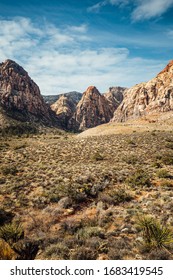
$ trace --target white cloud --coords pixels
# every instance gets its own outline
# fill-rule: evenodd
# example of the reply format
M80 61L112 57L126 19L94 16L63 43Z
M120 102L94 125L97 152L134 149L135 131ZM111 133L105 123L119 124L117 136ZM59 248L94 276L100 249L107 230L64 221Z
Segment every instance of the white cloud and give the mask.
M92 6L91 6L87 9L89 13L90 12L99 12L101 8L107 5L113 5L117 6L115 5L122 7L128 4L130 0L103 0L105 1L101 1Z
M132 12L131 17L133 21L138 21L147 20L156 17L160 16L166 12L169 8L173 6L173 0L103 0L105 1L101 1L94 5L88 8L89 13L90 12L96 12L100 11L101 8L107 5L111 5L120 7L121 8L129 4L131 4L133 8Z
M58 28L48 22L43 25L35 25L31 20L24 18L17 18L8 21L0 20L0 27L4 26L0 30L0 62L9 58L14 60L25 68L34 81L38 84L41 90L42 94L55 94L75 90L83 92L89 85L96 85L101 92L106 91L109 86L118 85L127 86L131 86L136 83L150 78L160 70L166 64L156 61L144 60L139 58L129 59L129 52L127 48L96 48L91 47L93 42L89 41L91 45L87 43L87 47L85 47L84 40L91 40L87 33L88 26L82 25L63 28ZM145 67L142 65L148 65L148 69Z
M88 29L88 26L85 24L83 24L79 26L69 26L67 27L69 31L75 32L78 33L86 33Z
M160 16L166 12L172 5L173 7L173 0L149 0L141 1L143 0L138 0L138 6L133 10L132 15L132 19L136 21L148 19L155 17Z

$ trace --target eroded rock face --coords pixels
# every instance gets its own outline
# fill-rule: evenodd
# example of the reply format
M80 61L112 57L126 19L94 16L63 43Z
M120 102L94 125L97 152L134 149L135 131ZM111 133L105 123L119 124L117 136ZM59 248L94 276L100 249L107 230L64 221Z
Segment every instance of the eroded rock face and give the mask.
M155 113L165 112L173 110L173 61L169 61L171 62L153 79L146 83L141 83L129 89L124 92L124 100L115 112L113 119L111 121L123 122L129 119L135 119L139 117L149 115Z
M75 91L70 91L72 92L62 93L61 93L57 95L50 95L44 96L43 94L43 98L46 103L50 105L51 105L58 101L58 99L62 96L68 97L72 99L76 104L79 102L82 97L82 93Z
M55 103L51 105L51 109L55 112L57 117L60 124L63 128L67 128L68 127L68 123L70 119L73 115L76 109L76 107L77 103L69 96L66 96L62 95Z
M123 94L126 89L127 88L121 87L110 87L108 93L107 91L104 95L106 99L107 99L112 112L114 112L116 110L123 100Z
M46 105L40 93L39 87L36 84L29 76L27 72L20 66L15 62L11 60L6 60L5 62L0 64L0 105L5 111L9 115L13 118L18 119L22 121L36 121L41 122L45 124L52 124L53 113L47 104Z
M113 114L109 105L108 101L104 96L100 94L96 87L92 86L90 86L83 94L82 98L77 105L76 110L72 118L70 119L69 123L68 128L77 131L82 131L88 128L94 127L101 124L108 122L112 118Z

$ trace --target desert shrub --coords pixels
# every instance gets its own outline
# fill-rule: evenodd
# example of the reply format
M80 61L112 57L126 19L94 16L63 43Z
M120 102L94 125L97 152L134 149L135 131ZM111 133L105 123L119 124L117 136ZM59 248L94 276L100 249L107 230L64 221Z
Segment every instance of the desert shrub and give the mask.
M149 253L147 257L147 259L152 260L171 260L172 258L171 254L167 251L162 249L160 250L161 249L157 250L159 249L155 250L154 250Z
M6 223L11 222L12 218L13 220L14 214L12 212L8 212L3 209L0 208L0 226L4 225Z
M64 232L68 232L69 234L73 234L77 232L81 227L82 225L80 221L76 221L73 219L71 220L67 220L63 222L62 222L61 226L61 230Z
M173 165L173 154L171 153L167 153L163 154L161 159L164 164L167 165Z
M92 159L96 161L100 161L104 160L104 156L102 155L98 152L96 152L93 156L92 158L94 158Z
M25 239L24 240L20 240L20 241L13 245L13 247L12 247L14 251L17 255L16 260L34 260L38 252L39 248L39 243L36 241Z
M9 245L9 244L4 241L5 240L0 240L0 260L11 260L15 259L16 255Z
M114 260L119 260L123 259L123 256L128 254L132 249L130 242L130 241L126 236L125 238L121 238L114 240L110 239L108 243L109 245L108 259L109 258L111 260L116 259Z
M71 253L70 258L72 260L96 260L98 255L98 254L97 250L96 250L89 248L84 247L86 246L82 246L78 248L73 252Z
M65 186L60 184L56 186L51 188L50 190L45 193L44 192L45 197L49 198L50 202L55 202L55 203L57 202L62 198L66 196L67 196L67 191Z
M166 169L161 169L159 170L158 170L156 174L158 178L170 178L170 175Z
M58 244L53 244L48 247L45 252L45 256L49 258L49 259L53 258L51 259L67 260L69 259L69 255L70 251L69 248L62 243L56 243Z
M85 240L92 237L97 236L101 238L104 238L104 234L103 230L100 227L96 226L87 226L78 230L77 235L78 239L82 239Z
M108 259L111 260L122 260L123 258L121 250L115 248L111 248L108 253Z
M109 192L109 194L112 199L113 204L116 205L122 203L128 202L132 200L133 198L133 196L123 187L118 187L118 188L113 190Z
M13 165L7 165L9 166L6 165L5 167L5 165L1 167L1 171L3 175L16 175L18 171L17 167Z
M138 223L139 227L142 232L143 239L144 241L143 246L150 251L151 250L169 248L170 244L172 244L173 242L173 234L169 227L167 226L161 225L159 221L152 217L149 216L139 217Z
M140 187L144 186L149 187L151 186L151 182L149 174L143 170L141 169L139 169L135 171L132 175L128 177L126 181L129 186L134 187Z
M167 179L163 180L160 184L161 187L167 189L168 190L172 190L173 188L173 182L170 180L165 180Z
M9 136L18 135L20 136L24 134L34 134L38 132L37 128L32 125L26 123L24 124L17 124L11 125L7 127L3 128L0 129L0 135L4 136L2 137Z
M20 224L10 223L8 224L6 224L0 228L0 238L1 238L7 242L8 244L12 245L21 239L25 238L24 237L24 232Z
M157 159L152 162L152 166L156 168L161 168L162 166L162 164L160 160Z
M74 203L80 203L86 201L88 197L97 195L97 192L94 192L91 184L82 184L74 182L69 183L71 184L65 185L60 185L55 187L48 192L47 195L49 198L51 202L58 202L61 198L65 197L69 197L73 202Z
M123 160L128 164L132 164L133 165L137 163L138 162L138 158L134 155L130 155L123 158Z

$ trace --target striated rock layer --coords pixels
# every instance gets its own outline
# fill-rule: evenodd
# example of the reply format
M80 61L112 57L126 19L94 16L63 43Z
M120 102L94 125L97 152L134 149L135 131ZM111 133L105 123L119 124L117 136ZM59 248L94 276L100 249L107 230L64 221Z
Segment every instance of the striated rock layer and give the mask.
M15 62L11 60L6 60L5 62L0 64L0 105L4 112L9 116L17 120L22 121L32 121L40 122L47 125L51 125L55 121L55 117L49 106L45 103L42 96L41 96L39 88L33 80L29 76L27 72L20 66Z
M92 86L90 86L83 94L82 98L77 105L76 110L73 116L70 120L68 126L69 129L76 131L82 131L88 128L94 127L101 124L108 122L112 118L113 114L113 112L110 106L108 101L104 96L100 94L96 87Z
M173 61L170 62L156 77L149 81L145 83L141 83L129 89L124 92L124 99L123 101L115 112L112 120L110 121L122 122L126 121L130 119L135 119L143 116L147 116L151 114L163 112L167 112L173 110Z

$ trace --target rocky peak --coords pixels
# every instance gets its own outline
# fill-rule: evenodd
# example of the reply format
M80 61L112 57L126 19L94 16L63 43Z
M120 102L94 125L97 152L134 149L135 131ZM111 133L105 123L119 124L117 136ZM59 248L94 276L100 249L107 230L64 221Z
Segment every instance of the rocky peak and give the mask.
M157 76L157 77L162 74L169 72L172 72L173 74L173 60L171 60L167 65Z
M67 128L69 119L70 119L75 111L77 103L69 96L61 95L59 99L53 104L51 105L51 109L55 112L60 124L63 128Z
M87 88L87 89L83 94L82 98L77 105L76 110L72 118L70 119L68 127L70 129L78 131L82 131L88 128L94 127L100 124L104 123L109 122L109 121L113 115L113 113L110 108L107 99L102 95L100 93L96 87L92 86L91 86Z
M19 65L15 62L9 59L4 62L0 64L0 105L6 113L8 115L19 120L26 121L35 121L42 122L46 124L52 124L52 112L50 108L45 103L40 93L39 87L36 84L29 76L27 72Z
M173 61L171 61L157 76L146 83L141 83L129 89L124 92L124 100L115 112L114 116L112 121L121 121L119 122L125 121L129 119L134 119L155 113L166 112L173 110Z
M100 96L101 95L97 88L94 86L89 86L85 92L84 91L84 95L86 95L91 96L96 95Z

